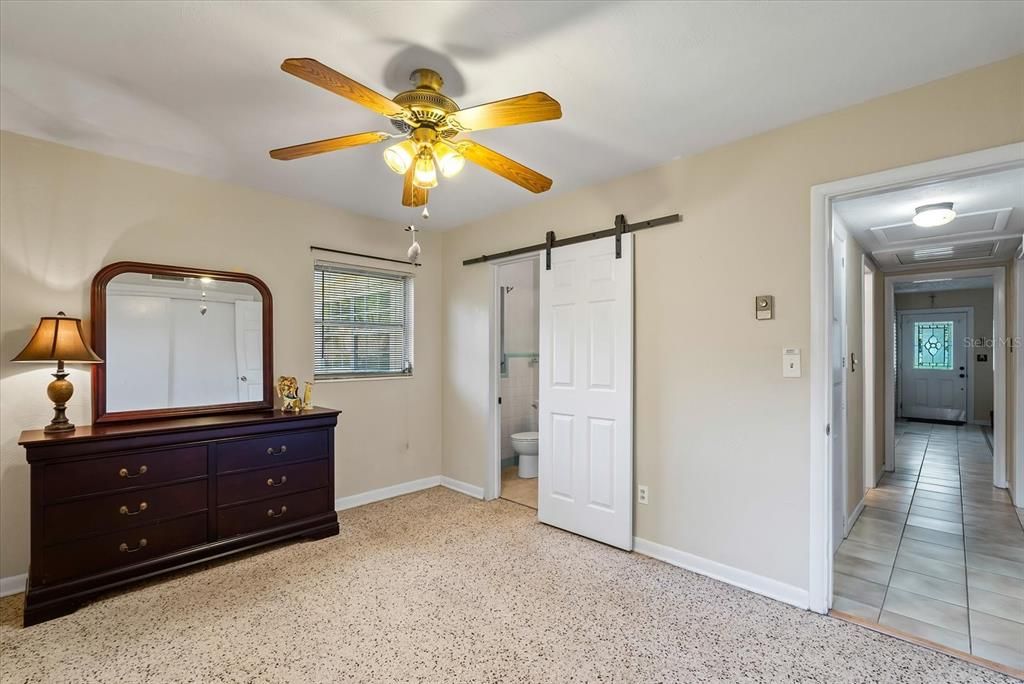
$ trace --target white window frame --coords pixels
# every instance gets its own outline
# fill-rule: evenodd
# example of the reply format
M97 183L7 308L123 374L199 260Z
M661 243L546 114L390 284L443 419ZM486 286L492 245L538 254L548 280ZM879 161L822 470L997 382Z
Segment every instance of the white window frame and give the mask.
M353 274L361 274L371 277L384 277L403 281L404 289L406 356L407 371L399 372L362 372L320 373L316 372L315 343L316 327L318 320L314 311L312 325L314 338L313 343L314 358L313 363L313 371L314 383L343 382L411 378L415 375L414 346L415 326L414 322L415 296L414 275L408 272L388 270L321 259L315 259L313 269L313 277L316 278L321 266L325 266L332 270ZM315 302L315 283L311 292Z

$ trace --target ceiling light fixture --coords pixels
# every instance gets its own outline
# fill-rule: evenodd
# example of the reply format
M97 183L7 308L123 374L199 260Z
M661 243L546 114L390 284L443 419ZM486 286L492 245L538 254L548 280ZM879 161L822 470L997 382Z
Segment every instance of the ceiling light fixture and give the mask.
M912 220L915 225L926 228L937 227L945 225L953 221L957 215L953 208L953 202L945 202L921 206L916 208L914 216Z
M443 141L435 143L433 148L437 163L442 175L447 178L455 177L463 168L465 163L465 157L456 150L450 143Z
M407 139L386 149L383 154L385 161L391 170L398 174L405 174L408 170L416 157L417 151L416 144L412 141Z
M442 91L444 81L438 72L425 68L416 69L410 76L412 88L389 98L310 58L290 58L280 65L283 71L355 102L387 118L400 136L408 138L384 150L385 161L394 172L404 176L402 205L412 207L426 206L430 189L436 187L438 171L447 178L458 174L468 160L534 193L541 193L550 189L553 180L463 136L470 132L559 119L562 114L559 103L543 92L534 92L464 109ZM377 130L311 142L272 150L269 156L281 160L292 160L328 152L384 142L397 136L393 133Z
M418 154L416 160L413 178L413 185L422 189L431 189L438 185L436 169L433 158L429 147L424 147Z

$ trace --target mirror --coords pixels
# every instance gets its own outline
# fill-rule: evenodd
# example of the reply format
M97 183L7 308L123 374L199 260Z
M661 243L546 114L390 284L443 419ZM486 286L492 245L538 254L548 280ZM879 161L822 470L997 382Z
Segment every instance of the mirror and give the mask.
M93 347L105 362L94 367L93 398L95 423L272 408L271 379L272 309L270 293L263 282L251 275L127 262L121 262L104 268L93 281Z

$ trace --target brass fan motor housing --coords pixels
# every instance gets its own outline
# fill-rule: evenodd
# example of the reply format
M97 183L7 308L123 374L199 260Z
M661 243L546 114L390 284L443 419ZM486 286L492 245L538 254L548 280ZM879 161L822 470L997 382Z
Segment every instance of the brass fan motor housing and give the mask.
M459 131L447 123L447 115L460 110L456 102L439 91L444 82L439 73L429 69L422 68L414 71L409 80L416 85L414 89L402 92L393 97L393 101L412 112L413 123L400 119L392 119L393 126L402 133L409 134L414 128L427 127L436 130L441 138L453 138Z

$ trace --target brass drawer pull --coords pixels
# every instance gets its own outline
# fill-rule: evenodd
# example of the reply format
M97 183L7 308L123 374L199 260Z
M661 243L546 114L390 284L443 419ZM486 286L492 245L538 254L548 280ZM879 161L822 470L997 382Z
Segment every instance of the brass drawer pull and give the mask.
M268 486L273 487L279 487L287 482L287 476L282 475L279 482L274 482L273 478L268 478L266 482Z
M147 502L144 501L139 504L138 510L134 511L130 511L127 506L123 505L119 508L119 513L123 515L133 516L141 513L147 510L148 506Z
M147 539L145 538L140 539L137 547L133 548L129 548L126 543L122 542L119 547L120 552L127 553L133 553L138 551L147 546Z
M133 478L138 477L145 474L148 470L147 465L142 465L136 474L130 474L126 468L121 468L119 472L120 477L125 478Z
M267 455L274 456L281 455L287 452L287 446L282 445L278 451L276 451L271 447L266 450Z
M268 517L275 518L283 516L287 511L287 506L282 505L279 513L275 513L272 509L268 509L267 514Z

